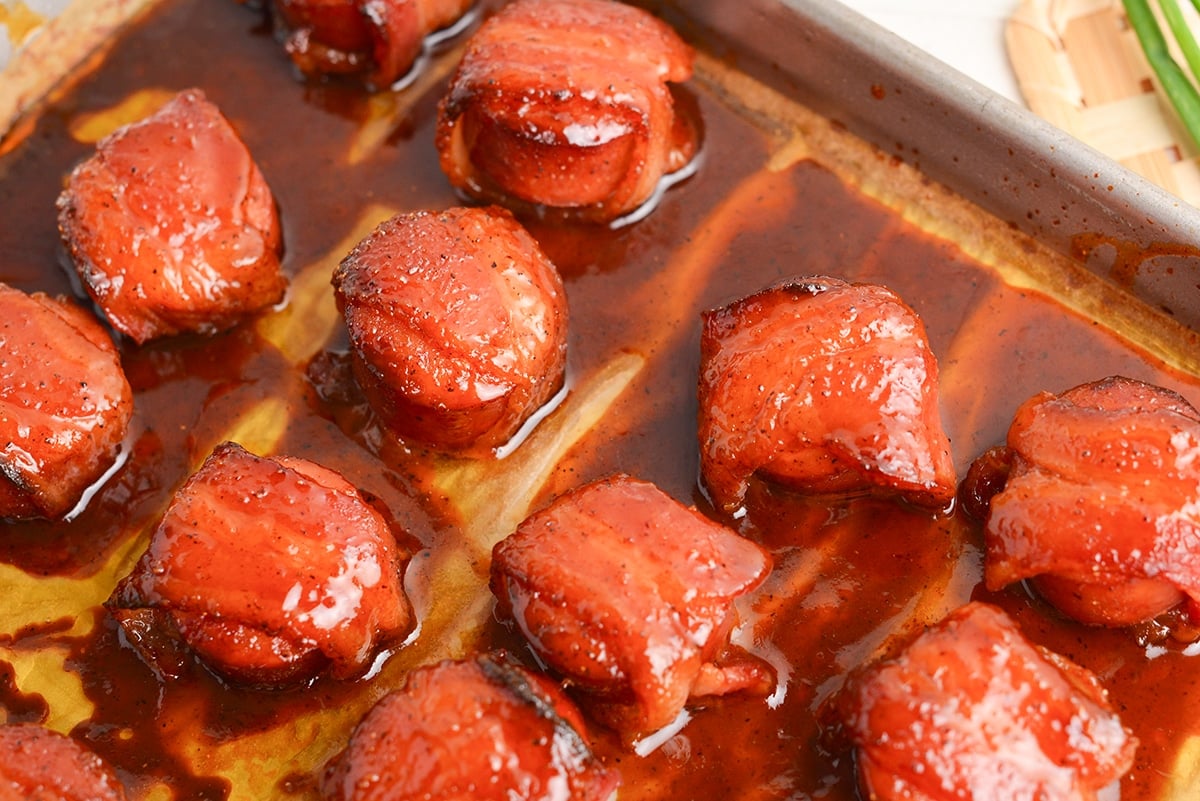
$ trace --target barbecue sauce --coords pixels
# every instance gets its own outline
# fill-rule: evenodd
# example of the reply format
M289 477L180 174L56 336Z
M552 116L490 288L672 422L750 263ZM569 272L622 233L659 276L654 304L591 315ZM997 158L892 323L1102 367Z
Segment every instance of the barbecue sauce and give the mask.
M488 545L465 534L478 526L439 477L452 469L474 470L502 488L526 441L507 459L472 468L386 437L352 384L340 327L300 358L280 351L258 320L212 337L183 336L142 346L118 339L137 408L123 463L78 516L67 522L0 523L0 582L5 598L0 646L0 703L8 718L64 727L115 766L134 799L316 798L315 771L341 748L358 717L418 663L501 645L533 666L525 646L492 619L485 595ZM922 232L810 159L769 170L770 137L697 81L685 89L705 132L697 169L642 220L617 228L534 219L524 221L564 276L570 309L568 388L579 395L606 364L641 365L595 425L560 457L532 504L617 470L655 483L673 497L718 516L697 488L696 381L701 313L787 277L821 274L887 285L923 318L941 370L942 412L960 477L975 456L1002 441L1015 408L1028 397L1117 373L1157 383L1200 402L1200 381L1170 371L1101 326L1072 314L1044 296L1008 285L952 243ZM1181 743L1196 731L1200 666L1161 626L1106 631L1069 623L1019 587L994 595L982 589L982 540L978 524L956 508L932 512L881 499L805 499L756 481L743 519L723 521L772 551L776 568L763 586L740 604L743 626L734 639L774 667L780 680L770 698L729 696L695 705L688 723L643 757L597 726L593 732L600 759L623 774L622 800L714 798L856 798L848 752L821 736L820 714L851 668L884 653L971 597L997 603L1018 620L1027 637L1095 671L1141 745L1121 798L1156 800L1167 794ZM298 303L300 275L322 281L360 236L391 212L461 205L438 168L432 133L453 39L428 56L408 89L372 95L351 81L299 79L260 11L235 2L169 0L123 37L97 69L43 113L26 140L0 159L0 279L22 290L83 297L70 280L55 225L55 199L70 168L92 150L71 132L133 96L199 86L232 122L260 166L279 204L292 294L277 315ZM408 587L423 626L413 641L384 656L361 681L319 679L298 691L264 692L229 686L183 652L177 677L165 677L140 660L101 605L111 585L137 557L175 489L231 430L263 450L311 459L344 474L381 510L412 559ZM462 641L437 634L473 616Z

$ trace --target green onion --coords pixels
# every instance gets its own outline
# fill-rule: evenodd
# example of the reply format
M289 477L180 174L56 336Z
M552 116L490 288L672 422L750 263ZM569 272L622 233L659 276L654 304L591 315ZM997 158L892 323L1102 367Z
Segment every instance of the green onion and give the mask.
M1166 40L1150 7L1147 0L1122 0L1130 24L1138 39L1149 63L1159 80L1168 98L1194 142L1200 145L1200 93L1182 69L1170 54ZM1181 28L1186 29L1186 25L1173 0L1163 0L1164 16L1171 20L1171 13L1166 9L1169 3L1177 17ZM1200 53L1189 31L1185 37L1191 41L1191 48ZM1187 51L1187 44L1180 42L1181 50Z
M1200 47L1184 17L1176 0L1160 0L1160 7L1167 22L1168 27L1180 48L1191 71L1193 78L1200 76ZM1200 0L1192 0L1193 4L1200 2Z

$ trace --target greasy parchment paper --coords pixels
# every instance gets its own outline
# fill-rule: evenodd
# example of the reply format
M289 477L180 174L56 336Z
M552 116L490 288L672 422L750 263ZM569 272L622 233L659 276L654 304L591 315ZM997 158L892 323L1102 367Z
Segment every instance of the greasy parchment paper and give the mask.
M467 523L464 533L470 547L433 557L421 572L440 604L423 621L418 639L392 657L377 678L377 689L346 705L317 712L213 748L197 720L177 720L173 736L198 773L228 777L235 801L309 796L283 793L277 785L279 773L308 774L344 743L345 733L369 704L413 666L466 653L490 613L490 596L478 580L478 567L495 543L523 518L560 460L597 422L646 365L642 357L629 353L617 356L576 386L567 402L510 459L490 464L445 460L436 467L436 484ZM802 159L814 159L909 222L953 242L1013 286L1038 291L1118 334L1138 349L1187 375L1200 376L1195 332L1169 314L980 205L928 177L917 165L886 156L845 126L834 123L751 69L734 69L716 54L700 53L696 81L767 131L773 149L761 174L783 173ZM0 658L14 666L18 690L48 699L51 727L65 731L90 715L91 705L67 663L66 648L23 649L6 643L49 619L73 618L76 624L64 637L81 637L97 624L96 610L145 545L145 530L119 548L91 576L42 579L0 564L0 589L7 600L0 621ZM47 23L16 54L0 78L0 155L20 140L44 103L101 60L117 29L164 0L74 0L62 15ZM391 210L375 207L362 214L362 225L324 258L295 274L290 304L259 321L259 332L292 364L305 364L330 338L339 320L327 287L330 265ZM292 405L304 403L298 394L267 399L230 423L217 439L234 439L259 454L273 452ZM949 573L935 577L907 621L896 622L895 636L937 618L964 600L969 589ZM719 206L680 258L680 268L701 275L706 252L721 244L724 228ZM1178 758L1176 787L1166 801L1196 797L1200 790L1196 767L1200 744L1188 743ZM403 98L363 125L358 147L377 147L407 111ZM118 109L107 120L102 114L89 129L90 140L124 121ZM431 76L443 75L453 64L449 52L427 67ZM753 17L764 4L742 5L725 4ZM168 787L152 788L146 798L170 798ZM703 17L705 24L719 24L725 17L716 13ZM766 60L787 58L787 52L766 54ZM700 3L702 13L722 4ZM262 770L263 759L272 761L273 770ZM738 31L717 30L736 39Z

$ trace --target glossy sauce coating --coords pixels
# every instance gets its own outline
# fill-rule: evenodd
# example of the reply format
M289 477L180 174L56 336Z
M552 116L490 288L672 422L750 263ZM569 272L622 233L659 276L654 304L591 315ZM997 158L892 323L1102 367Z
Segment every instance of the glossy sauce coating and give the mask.
M526 520L493 550L491 582L501 616L513 620L542 660L590 699L596 713L631 740L674 723L691 697L749 691L765 694L774 682L768 667L745 658L722 664L721 656L736 618L731 603L760 584L770 569L770 559L758 546L681 504L651 484L622 475L591 483L558 498Z
M117 130L97 144L96 152L73 169L58 203L61 235L84 286L114 327L138 343L183 332L211 333L227 329L246 316L281 300L287 284L280 268L281 229L272 193L255 161L228 120L200 89L181 91L151 116Z
M1131 767L1137 742L1113 710L1095 676L1070 661L1030 644L1010 617L993 606L977 603L964 606L924 633L894 659L867 668L850 680L842 711L846 733L857 748L856 764L862 796L880 801L973 799L979 801L1052 798L1064 801L1095 801L1098 792L1119 779Z
M1177 392L1117 376L1078 386L1058 395L1041 392L1017 409L1006 441L1011 461L1003 488L991 498L985 530L987 546L986 579L993 590L1030 577L1054 605L1081 622L1121 626L1154 618L1187 598L1191 609L1200 601L1200 520L1196 512L1200 482L1200 413Z
M668 82L687 81L692 71L692 51L667 25L642 11L610 0L518 0L487 21L471 39L439 109L437 145L443 170L453 186L485 200L570 209L586 218L608 222L634 210L650 198L661 178L682 168L691 159L696 144L684 120L678 119Z
M329 801L413 801L436 798L446 801L609 801L617 789L619 774L602 766L591 753L582 716L555 684L511 662L503 655L486 654L461 662L444 662L411 672L403 688L382 698L355 729L346 750L330 767L323 780L323 797Z
M0 558L19 590L43 598L32 621L6 606L0 656L0 705L10 717L80 716L75 732L121 771L135 798L156 797L160 780L196 801L316 801L315 770L345 744L361 713L417 666L460 648L468 654L503 645L529 669L539 669L527 647L483 610L487 624L460 640L414 595L419 632L366 678L338 681L323 673L301 692L269 693L238 687L199 669L167 682L147 669L104 610L66 605L64 598L104 597L114 579L106 566L141 545L173 493L221 437L264 407L277 410L255 434L274 433L270 451L308 458L336 469L372 498L415 554L409 577L442 591L446 565L466 564L466 585L487 595L486 554L472 538L472 528L504 514L502 491L479 515L463 513L462 487L444 483L440 460L379 450L375 432L346 423L362 406L349 379L340 394L316 399L303 371L262 335L274 313L214 337L119 344L140 412L134 452L77 519L4 524ZM569 361L577 393L618 353L645 359L645 367L554 469L538 503L620 469L713 512L696 487L696 382L701 313L796 273L798 257L807 271L889 286L920 314L939 362L944 420L959 470L1004 437L1016 408L1037 391L1124 373L1200 398L1200 383L1024 286L1014 287L953 243L924 233L827 169L821 157L780 165L776 139L705 82L691 83L705 127L705 157L697 172L639 222L616 228L522 219L564 277L571 302ZM596 758L622 773L621 801L684 801L697 798L858 799L849 752L820 749L813 711L882 641L939 618L971 594L997 603L1019 622L1025 635L1101 675L1122 720L1142 741L1122 786L1122 801L1163 801L1176 778L1190 775L1177 762L1199 720L1196 659L1154 625L1133 631L1080 626L1016 586L993 594L982 585L982 527L961 513L935 513L882 497L812 498L752 480L738 531L770 551L776 566L766 582L739 602L741 644L771 658L785 679L771 696L740 694L696 699L688 724L646 756L634 756L617 735L592 725ZM286 272L324 287L339 259L387 212L448 208L462 203L441 172L433 143L442 84L381 98L349 82L300 82L255 12L236 3L168 0L108 53L100 70L36 123L36 134L4 157L0 189L2 278L27 291L72 292L66 274L56 268L54 200L72 164L92 147L74 138L75 123L146 88L148 64L164 84L205 86L258 158L283 213ZM473 475L492 487L519 486L520 451ZM28 671L29 662L66 656L61 692L53 669ZM336 330L324 347L339 357L348 347L347 334ZM876 159L887 166L913 156L898 146ZM372 149L361 145L383 125L388 135Z
M448 450L469 450L484 454L510 440L524 422L559 391L565 378L568 312L561 276L533 238L505 209L459 207L441 211L404 214L384 222L344 259L332 278L338 303L348 328L358 382L384 425L404 436Z
M0 801L126 801L124 789L111 767L95 754L68 736L33 724L0 724Z
M341 475L306 460L284 457L266 460L229 442L217 448L177 494L134 571L118 585L108 605L136 642L146 622L140 610L152 610L151 626L175 625L182 639L214 670L238 682L269 685L303 682L325 667L335 676L346 677L363 672L382 645L397 640L409 627L409 610L401 585L402 557L385 522Z
M751 476L760 476L809 493L888 492L928 506L946 505L955 495L956 475L940 414L937 364L919 316L892 291L880 285L851 284L836 278L820 276L786 281L705 314L699 386L699 433L702 479L716 506L730 513L741 507Z
M471 7L473 0L270 0L286 52L300 71L309 76L334 75L359 75L374 89L385 89L407 73L419 57L426 36L455 22Z
M0 518L60 517L70 512L119 455L134 409L133 393L122 368L119 355L106 329L87 311L65 298L54 298L41 293L27 294L0 282Z

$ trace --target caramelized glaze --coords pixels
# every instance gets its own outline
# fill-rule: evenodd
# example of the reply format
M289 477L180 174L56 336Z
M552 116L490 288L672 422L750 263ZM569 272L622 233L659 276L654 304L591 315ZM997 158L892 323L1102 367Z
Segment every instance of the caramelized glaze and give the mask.
M686 88L706 132L697 170L642 220L619 228L526 221L564 277L570 310L567 400L509 458L493 463L450 462L385 438L352 385L328 277L356 240L395 211L444 208L461 203L438 168L433 131L445 75L435 58L407 91L372 97L351 82L299 82L260 12L236 2L170 0L125 37L98 69L42 116L25 141L0 160L0 279L28 292L74 293L58 244L54 202L71 167L93 148L70 133L83 117L114 107L137 92L200 86L235 126L269 182L280 208L291 293L284 307L212 338L186 336L140 346L119 343L136 402L127 461L71 523L5 523L0 538L0 577L8 598L0 642L0 702L11 719L56 722L112 764L137 800L153 792L181 799L316 798L318 769L339 751L362 714L417 665L495 644L534 664L482 605L490 546L515 528L526 507L587 481L622 469L715 516L697 488L696 385L701 313L787 277L823 274L889 286L922 317L940 369L942 412L959 476L982 451L1002 441L1015 408L1026 398L1116 373L1161 384L1196 402L1200 384L1168 370L1110 332L1031 291L1014 288L953 244L924 234L811 159L773 170L768 135L698 80ZM814 712L853 668L974 597L996 603L1015 618L1026 636L1096 672L1140 745L1121 798L1154 801L1168 796L1179 748L1196 729L1200 673L1193 657L1155 626L1104 631L1067 622L1016 586L995 594L982 589L982 539L978 523L959 512L934 513L891 500L810 501L752 481L739 531L773 552L775 570L742 607L735 643L771 662L781 680L769 698L713 698L682 730L644 757L601 731L594 746L602 762L623 774L622 799L855 797L850 756L823 743ZM163 682L132 652L99 604L138 553L174 490L230 432L252 448L314 460L343 474L383 511L413 557L407 581L421 628L411 642L380 660L363 680L319 679L300 691L268 693L232 688L192 661L175 681ZM531 450L545 447L575 399L616 395L579 441L564 439L544 482L525 488Z

